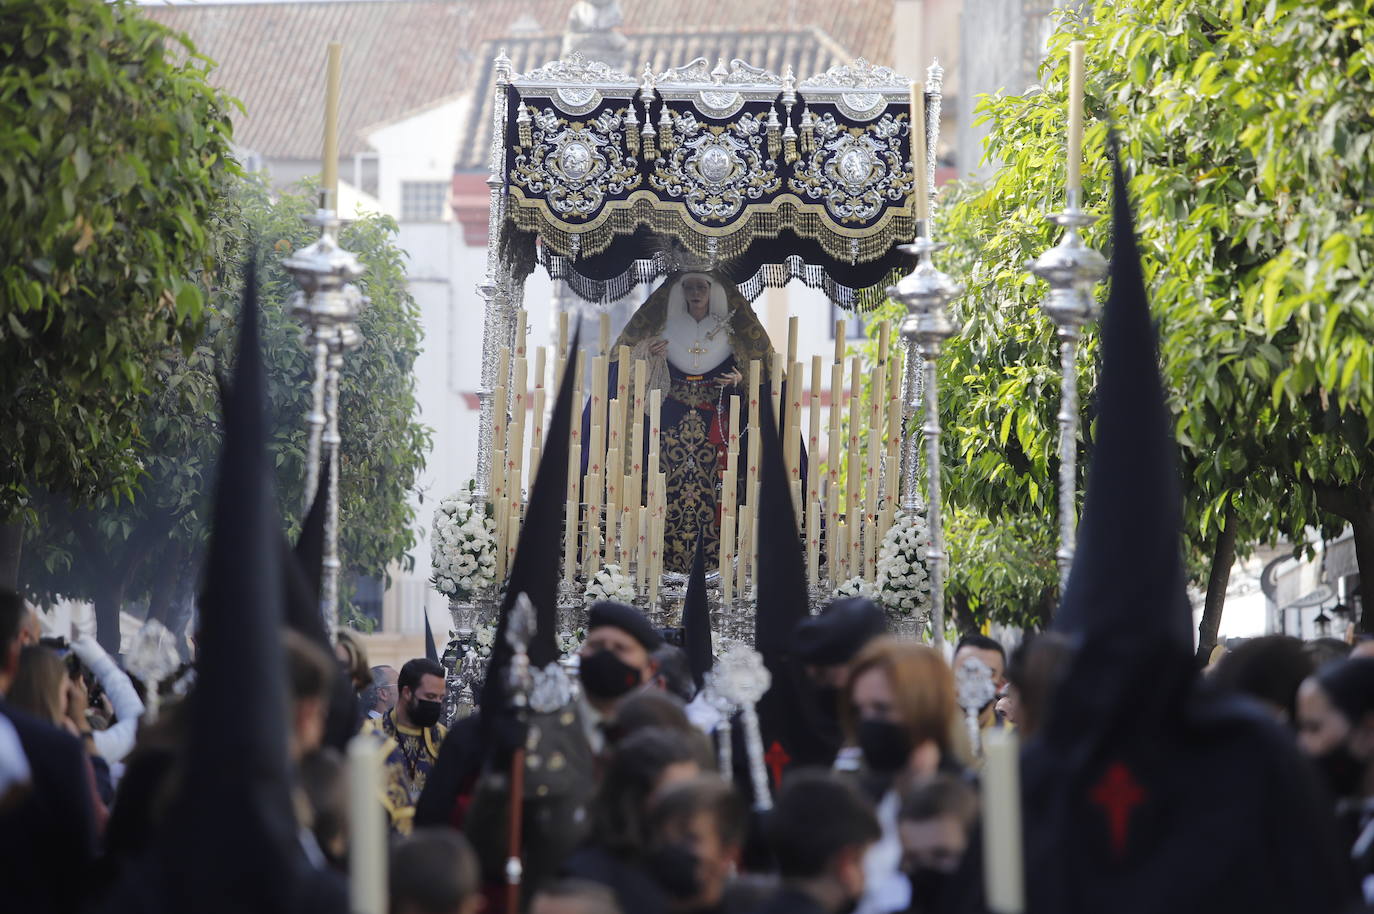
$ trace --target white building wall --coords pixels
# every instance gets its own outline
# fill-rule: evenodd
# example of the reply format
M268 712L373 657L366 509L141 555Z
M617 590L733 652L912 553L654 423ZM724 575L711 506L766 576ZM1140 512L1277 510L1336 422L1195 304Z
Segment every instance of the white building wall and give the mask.
M450 181L453 168L453 152L458 146L459 134L469 102L466 97L460 96L436 103L405 118L373 129L365 135L378 153L378 185L376 194L385 212L399 219L401 215L401 186L403 181ZM452 220L450 207L444 207L443 220Z

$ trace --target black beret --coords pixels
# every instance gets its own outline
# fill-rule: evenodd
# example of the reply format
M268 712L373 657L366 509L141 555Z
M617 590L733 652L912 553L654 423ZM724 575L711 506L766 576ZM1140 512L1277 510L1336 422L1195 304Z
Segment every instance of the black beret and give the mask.
M645 649L652 652L664 644L660 634L640 610L628 605L611 601L599 601L589 606L587 630L589 633L596 628L607 626L618 628L630 635L643 645Z
M861 596L832 600L817 616L809 617L798 624L793 635L793 651L803 663L822 666L847 663L871 640L887 632L887 618L885 612L870 599Z

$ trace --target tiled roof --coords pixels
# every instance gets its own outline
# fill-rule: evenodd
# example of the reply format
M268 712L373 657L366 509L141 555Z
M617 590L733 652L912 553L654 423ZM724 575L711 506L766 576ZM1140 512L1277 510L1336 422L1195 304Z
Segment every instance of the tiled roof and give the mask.
M710 61L738 59L780 75L789 63L799 80L822 72L834 65L852 62L851 54L816 28L800 30L722 31L692 30L626 34L631 75L638 75L647 61L656 73L674 66L683 66L700 56ZM503 47L516 74L527 72L559 58L562 43L559 37L511 38L490 41L485 49L487 64L474 69L473 87L480 104L471 108L463 128L454 170L458 171L487 171L489 164L494 102L493 69L491 62Z
M190 36L199 51L218 63L211 80L244 102L246 111L236 119L235 142L268 158L318 159L321 137L325 46L334 39L345 45L340 134L341 155L349 155L367 148L359 131L490 80L491 61L498 47L506 45L518 72L556 58L572 0L355 0L348 2L198 4L142 7L146 15ZM639 72L647 58L657 69L682 65L697 57L738 57L771 70L774 59L792 62L799 75L819 71L844 57L864 56L879 63L890 59L892 0L621 0L633 72ZM822 47L844 49L816 68L807 65L805 55L823 56ZM517 44L531 42L533 63L515 57Z
M494 5L481 0L370 0L366 2L207 4L143 7L148 16L189 35L199 51L217 63L210 80L242 101L246 111L235 118L235 143L269 158L319 159L321 149L326 45L339 40L344 47L340 119L340 153L346 156L367 149L359 130L462 91L472 61L459 51L473 45L472 30L478 9ZM521 2L527 8L563 8L567 1Z

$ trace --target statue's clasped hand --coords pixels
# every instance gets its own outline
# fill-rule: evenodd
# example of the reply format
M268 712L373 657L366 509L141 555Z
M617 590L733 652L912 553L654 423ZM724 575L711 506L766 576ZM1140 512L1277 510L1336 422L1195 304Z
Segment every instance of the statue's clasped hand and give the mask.
M737 370L733 369L719 375L716 379L717 383L723 387L731 387L738 386L743 380L743 375Z

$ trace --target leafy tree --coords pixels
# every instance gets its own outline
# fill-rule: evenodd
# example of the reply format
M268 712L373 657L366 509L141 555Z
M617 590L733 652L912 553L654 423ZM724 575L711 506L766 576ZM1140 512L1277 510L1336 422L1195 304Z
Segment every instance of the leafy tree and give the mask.
M1067 15L1051 42L1039 90L984 100L979 109L993 127L986 153L1005 164L985 186L962 186L937 213L938 234L953 245L942 257L943 268L970 286L954 309L965 330L947 346L940 368L948 501L992 523L955 525L953 563L983 555L1006 524L1054 525L1059 360L1051 325L1037 310L1047 288L1024 272L1024 264L1059 239L1042 215L1061 208L1068 42L1086 40L1089 121L1084 164L1085 209L1110 212L1107 123L1120 134L1152 305L1160 325L1162 360L1184 475L1188 547L1197 577L1207 574L1209 594L1199 652L1210 650L1235 551L1283 536L1302 544L1306 526L1330 535L1351 524L1363 579L1374 579L1374 469L1369 418L1374 405L1374 312L1366 293L1374 254L1374 221L1364 204L1374 190L1374 82L1371 76L1371 4L1360 0L1268 0L1121 2L1096 0L1082 19ZM1095 338L1091 330L1082 346L1080 471L1090 457ZM983 606L978 576L955 569L952 598ZM1086 231L1087 244L1104 251L1109 228L1104 221ZM1033 607L1041 595L1032 574L1017 604Z
M205 262L208 220L218 203L222 176L235 168L229 157L231 102L206 82L207 63L185 39L142 17L130 0L36 0L4 3L0 21L0 313L0 425L7 429L0 450L0 579L14 584L22 523L34 519L33 494L45 490L89 502L99 497L130 498L139 473L136 422L139 399L151 389L150 352L195 344L204 324L204 300L193 277Z
M261 183L239 182L215 238L223 249L209 280L206 335L185 357L175 353L147 365L154 389L140 400L139 426L143 475L130 500L104 496L88 509L51 504L27 566L40 591L91 597L95 601L100 635L113 645L121 605L146 599L150 615L164 619L194 591L201 550L208 532L207 500L220 440L217 373L225 376L234 344L243 265L252 257L258 266L273 452L281 511L295 529L303 510L310 363L300 341L301 325L290 313L290 299L297 287L280 262L319 234L301 218L314 209L310 197L288 196L272 201ZM359 284L370 300L359 321L365 344L346 356L341 382L340 549L345 571L383 577L390 562L405 560L414 543L413 512L408 499L429 444L429 431L416 420L413 369L421 338L418 309L407 290L400 251L394 246L395 223L374 215L345 227L340 239L368 268Z

